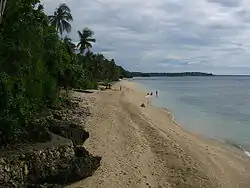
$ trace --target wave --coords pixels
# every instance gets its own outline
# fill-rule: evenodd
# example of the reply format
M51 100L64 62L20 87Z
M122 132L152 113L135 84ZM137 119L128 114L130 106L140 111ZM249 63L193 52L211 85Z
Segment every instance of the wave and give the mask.
M250 151L247 151L243 146L232 141L227 139L226 140L216 139L214 139L220 142L224 142L224 143L229 145L235 148L240 150L246 155L249 157L250 157ZM180 124L178 124L175 118L173 113L168 109L166 108L161 108L164 110L168 113L168 116L169 114L171 118L174 123L180 126ZM212 139L214 138L209 138Z
M249 157L250 157L250 152L246 151L244 151L245 154Z
M250 157L250 151L247 151L242 145L238 144L235 142L227 139L223 139L223 140L218 138L214 138L210 137L210 139L214 139L220 142L222 142L231 146L242 151L243 153L249 157ZM177 121L175 118L174 113L169 109L165 107L159 107L162 109L167 112L167 113L170 117L173 122L177 125L181 127L182 127ZM155 105L154 104L154 103L153 104L154 106L158 107Z
M234 142L229 140L225 140L225 143L230 145L234 147L235 148L239 149L240 150L246 155L249 157L250 157L250 152L245 149L242 145L237 144Z

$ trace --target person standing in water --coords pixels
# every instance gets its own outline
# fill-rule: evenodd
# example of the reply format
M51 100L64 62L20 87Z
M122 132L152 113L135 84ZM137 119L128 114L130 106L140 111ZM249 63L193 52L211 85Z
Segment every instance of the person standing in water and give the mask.
M156 89L156 97L158 97L158 91Z

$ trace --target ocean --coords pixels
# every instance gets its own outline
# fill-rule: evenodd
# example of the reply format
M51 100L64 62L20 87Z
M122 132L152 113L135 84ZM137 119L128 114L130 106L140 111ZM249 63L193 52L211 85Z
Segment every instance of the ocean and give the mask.
M140 84L146 91L155 93L156 89L159 93L159 97L153 99L153 105L160 107L166 108L172 112L176 120L183 128L195 133L201 135L215 139L219 139L240 147L247 151L250 151L250 76L214 76L210 77L161 77L139 78L133 78L133 81Z

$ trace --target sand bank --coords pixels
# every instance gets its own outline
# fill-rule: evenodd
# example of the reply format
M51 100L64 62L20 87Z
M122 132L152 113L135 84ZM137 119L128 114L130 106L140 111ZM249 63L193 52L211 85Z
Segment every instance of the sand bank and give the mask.
M86 142L85 146L92 153L103 157L100 167L93 176L85 180L70 186L71 187L108 187L106 188L115 187L119 188L126 187L142 188L149 187L155 188L176 187L180 188L213 187L233 188L240 187L245 188L250 188L250 159L244 153L237 149L193 134L185 130L174 121L171 114L166 110L152 106L145 97L145 92L140 89L135 83L127 81L122 81L114 85L113 90L99 91L91 94L77 93L77 95L87 98L92 115L87 119L86 128L90 133L90 138ZM146 104L145 108L139 106L142 102ZM122 86L122 91L118 91L120 86Z

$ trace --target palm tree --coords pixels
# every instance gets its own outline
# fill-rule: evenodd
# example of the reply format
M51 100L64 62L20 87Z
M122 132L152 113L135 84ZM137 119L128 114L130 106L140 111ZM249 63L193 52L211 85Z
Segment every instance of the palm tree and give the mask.
M80 41L77 46L82 54L84 53L87 48L87 51L90 52L90 48L92 48L92 43L95 43L96 41L96 39L92 38L94 34L94 33L91 29L87 28L84 28L82 32L80 31L78 31L79 37L80 37Z
M72 39L66 36L63 41L67 50L67 51L69 54L73 54L75 50L76 46L72 41Z
M70 8L64 3L63 4L59 4L61 5L55 10L54 15L49 16L49 21L51 25L55 26L56 30L60 33L61 37L62 35L65 30L68 34L71 30L71 26L69 22L72 21L73 21L73 17L72 17Z

